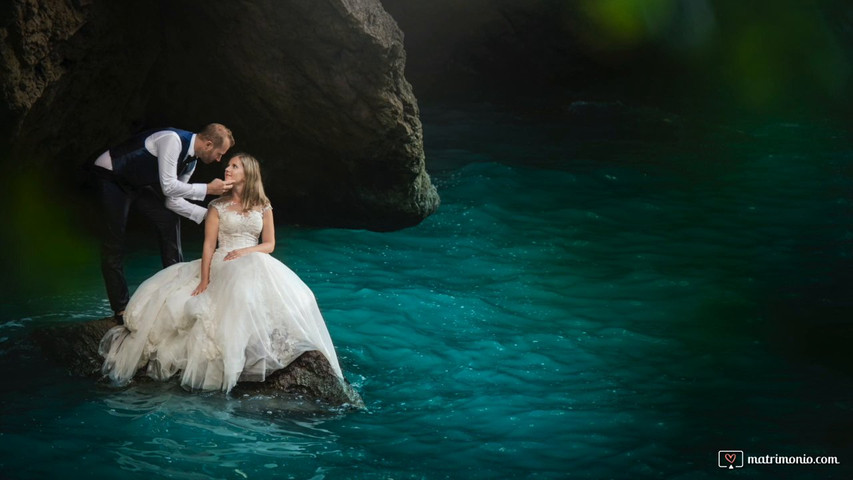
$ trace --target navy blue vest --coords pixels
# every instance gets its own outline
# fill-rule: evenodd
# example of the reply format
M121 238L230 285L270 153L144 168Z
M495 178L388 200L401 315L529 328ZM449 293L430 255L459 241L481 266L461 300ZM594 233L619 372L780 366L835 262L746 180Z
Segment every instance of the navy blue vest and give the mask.
M188 152L193 133L188 131L172 128L164 129L150 130L137 135L117 146L110 149L110 153L114 174L133 186L138 187L150 185L159 185L159 170L158 159L145 148L145 139L154 133L166 130L177 133L181 142L181 152L178 158L177 176L182 173L182 163Z

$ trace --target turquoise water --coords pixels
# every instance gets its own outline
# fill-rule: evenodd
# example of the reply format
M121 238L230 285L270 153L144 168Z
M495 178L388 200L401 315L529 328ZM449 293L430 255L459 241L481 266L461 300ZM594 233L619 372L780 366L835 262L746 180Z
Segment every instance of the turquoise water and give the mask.
M847 135L827 125L772 122L737 127L745 134L731 135L728 128L685 139L608 138L602 131L480 108L463 110L429 109L424 112L428 159L443 202L440 210L417 227L391 233L325 229L279 228L276 256L296 271L316 293L346 374L368 404L365 412L281 412L269 398L187 394L172 385L145 385L119 391L63 374L22 338L39 324L97 318L108 313L96 264L75 271L74 285L62 294L38 294L4 299L0 331L0 371L5 379L0 400L0 478L371 478L663 478L700 479L734 475L749 478L849 478L853 468L853 376L846 345L850 338L853 152ZM736 473L717 468L718 450L743 450L747 455L836 456L841 465L747 465ZM136 285L157 269L156 252L142 249L130 258L129 280ZM188 242L188 256L198 256L198 242Z

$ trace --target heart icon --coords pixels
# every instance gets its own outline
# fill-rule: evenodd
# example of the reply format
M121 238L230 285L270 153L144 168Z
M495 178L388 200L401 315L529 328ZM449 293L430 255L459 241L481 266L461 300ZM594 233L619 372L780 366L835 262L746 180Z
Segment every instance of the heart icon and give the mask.
M733 453L727 453L726 455L725 453L725 458L730 464L734 464L737 455Z

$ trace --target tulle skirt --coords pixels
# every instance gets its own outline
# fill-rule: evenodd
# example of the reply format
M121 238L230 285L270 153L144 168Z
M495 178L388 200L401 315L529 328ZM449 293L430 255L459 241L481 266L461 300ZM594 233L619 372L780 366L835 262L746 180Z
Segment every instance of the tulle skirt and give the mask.
M234 260L224 261L224 252L216 251L211 264L211 280L206 291L195 297L191 296L200 279L200 260L173 265L159 272L141 284L130 300L124 315L125 325L111 328L101 341L100 352L105 358L103 372L116 384L128 383L140 368L147 367L146 374L162 381L179 374L182 386L192 390L229 390L239 381L264 381L269 374L287 365L306 351L317 350L325 356L338 376L342 375L333 344L312 292L299 277L286 266L268 254L252 253Z

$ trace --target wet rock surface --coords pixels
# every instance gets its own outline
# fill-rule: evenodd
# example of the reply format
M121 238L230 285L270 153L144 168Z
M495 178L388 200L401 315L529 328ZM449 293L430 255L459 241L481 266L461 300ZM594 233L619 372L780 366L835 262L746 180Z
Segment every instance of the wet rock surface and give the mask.
M330 365L323 355L315 351L305 353L286 367L268 376L266 382L240 382L231 392L232 396L258 395L303 400L334 408L338 407L363 408L364 403L361 397L346 380L341 381L334 373ZM35 328L31 333L32 338L44 354L60 368L66 369L70 374L83 377L100 378L103 359L98 352L99 343L104 334L117 323L110 318L81 322L72 322ZM141 381L151 381L141 373L136 376Z

